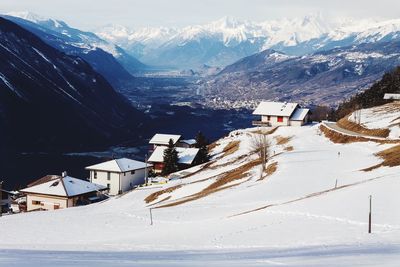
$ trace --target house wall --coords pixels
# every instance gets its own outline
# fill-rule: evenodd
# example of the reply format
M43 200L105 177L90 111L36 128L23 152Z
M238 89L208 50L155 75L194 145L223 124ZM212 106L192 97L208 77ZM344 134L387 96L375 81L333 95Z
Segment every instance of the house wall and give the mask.
M90 173L90 181L93 183L105 186L109 186L109 194L112 195L118 195L120 188L120 177L119 173L111 172L110 173L110 178L108 181L108 172L104 171L97 171L91 170ZM97 178L95 178L95 172L97 172Z
M130 171L123 173L114 173L110 172L110 180L108 180L107 172L103 171L97 171L97 179L94 178L94 170L90 171L90 182L105 186L110 185L109 194L112 195L118 195L119 193L131 190L134 186L139 185L144 183L145 175L145 169L139 169L141 170L136 170L132 175Z
M261 121L264 122L269 122L271 126L288 126L289 124L289 117L283 117L283 121L281 122L277 122L278 116L269 116L270 118L270 120L268 120L268 116L263 116L265 115L261 116Z
M67 203L68 199L59 197L47 196L39 195L27 194L27 211L30 211L42 208L42 209L49 210L54 210L54 206L58 204L58 206L60 209L69 207L67 205ZM41 203L35 204L33 204L33 201L37 201Z
M290 126L301 126L305 124L309 121L309 115L307 114L303 120L304 121L292 121L291 119L290 123Z
M121 188L122 192L125 192L130 190L134 188L134 186L142 184L144 184L145 180L145 169L138 169L140 170L135 170L133 174L131 174L131 172L120 173L121 181Z

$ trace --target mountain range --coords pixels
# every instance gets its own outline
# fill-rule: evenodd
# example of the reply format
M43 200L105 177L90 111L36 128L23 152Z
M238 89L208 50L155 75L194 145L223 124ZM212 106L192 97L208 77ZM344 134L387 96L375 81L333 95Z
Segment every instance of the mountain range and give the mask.
M29 12L17 12L2 16L14 22L38 36L45 42L57 49L70 55L78 56L87 61L94 69L105 77L114 87L118 88L123 84L132 80L134 75L147 69L149 67L144 64L126 52L120 47L103 40L93 33L83 31L70 27L64 22L56 19L44 18Z
M198 85L198 89L210 105L223 107L225 101L230 102L238 102L259 101L263 99L300 102L306 105L316 105L323 104L335 106L347 98L365 89L378 80L387 72L400 65L400 41L393 41L389 42L368 43L347 47L318 52L309 55L299 56L293 56L272 50L267 50L242 59L235 63L226 67L217 75L204 80Z
M221 67L231 64L242 58L270 48L290 55L298 56L328 50L335 48L368 43L383 42L400 39L400 20L389 20L381 21L377 20L343 19L329 20L318 14L301 18L274 20L262 22L241 21L228 17L203 25L195 25L182 28L151 27L134 30L120 25L110 25L96 30L96 34L102 38L123 47L127 52L148 64L169 66L177 68L196 68L205 64L212 66Z
M127 100L115 91L105 78L94 70L91 65L79 57L66 54L45 43L37 36L16 24L4 18L0 18L0 84L0 121L1 131L0 147L8 147L17 151L70 151L110 145L122 140L139 138L137 132L145 120L145 115L133 108Z

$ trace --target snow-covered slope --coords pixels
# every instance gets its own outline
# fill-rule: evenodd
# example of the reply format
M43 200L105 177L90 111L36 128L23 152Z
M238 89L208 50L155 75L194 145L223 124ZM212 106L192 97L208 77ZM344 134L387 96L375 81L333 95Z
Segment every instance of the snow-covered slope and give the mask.
M373 262L381 247L396 249L400 241L400 212L396 201L400 184L398 177L399 167L383 167L367 172L361 170L381 162L374 154L394 145L383 145L372 142L360 143L334 144L321 134L318 124L304 127L282 127L267 135L270 145L270 154L266 172L262 173L260 163L252 145L259 128L234 131L228 136L216 142L213 149L211 163L186 170L182 174L185 178L137 190L101 203L51 212L36 212L5 217L0 220L0 228L8 231L2 231L0 248L61 250L152 251L169 250L178 251L207 249L211 250L258 249L265 251L294 251L304 248L328 251L333 248L342 248L346 251L364 250L377 252L363 255ZM373 195L373 234L367 234L369 195ZM149 208L152 208L153 224L151 226ZM335 262L335 258L330 258L331 265Z
M358 110L352 113L348 118L351 121L360 124L364 127L370 129L389 129L390 131L388 137L392 139L396 139L400 138L400 103L396 101L384 105L371 108Z
M166 64L183 67L191 67L206 64L217 66L224 66L232 63L240 58L268 49L274 49L292 55L301 55L318 51L364 43L393 40L399 38L400 20L389 20L385 21L352 19L328 19L319 14L314 14L301 18L283 19L260 22L242 21L227 17L207 24L190 26L182 28L146 28L133 30L120 25L110 25L101 29L97 30L97 34L105 39L120 45L139 58L147 62ZM188 62L183 60L183 55L194 56L198 57ZM174 56L178 58L174 60Z

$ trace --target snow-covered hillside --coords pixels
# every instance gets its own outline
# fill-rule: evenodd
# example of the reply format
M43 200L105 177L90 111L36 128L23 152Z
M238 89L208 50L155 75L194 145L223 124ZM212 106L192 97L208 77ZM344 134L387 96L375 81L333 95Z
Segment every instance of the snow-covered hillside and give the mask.
M378 129L388 129L389 133L388 137L392 139L400 139L400 103L396 101L388 104L367 109L358 110L352 113L348 118L351 121L357 123L366 128L371 130Z
M0 249L67 250L112 251L161 251L214 250L210 254L220 251L244 250L281 251L297 251L308 248L312 251L330 251L335 248L340 248L343 254L359 251L358 256L365 257L367 262L375 262L382 253L392 254L379 264L390 265L394 259L400 243L400 212L397 199L400 182L398 178L399 167L380 167L367 172L362 170L383 161L373 154L395 145L370 142L339 144L333 143L320 132L319 124L302 127L282 127L266 135L270 145L270 157L267 163L266 171L262 174L260 162L253 146L256 133L267 129L255 128L235 131L213 145L211 162L182 172L183 178L165 184L139 189L101 203L51 212L35 212L3 217L0 221L0 229L8 229L0 235ZM373 234L368 234L368 198L373 195ZM152 208L154 225L150 225L149 207ZM315 262L322 255L310 252ZM280 262L290 261L290 256L281 256ZM327 262L337 263L334 256Z

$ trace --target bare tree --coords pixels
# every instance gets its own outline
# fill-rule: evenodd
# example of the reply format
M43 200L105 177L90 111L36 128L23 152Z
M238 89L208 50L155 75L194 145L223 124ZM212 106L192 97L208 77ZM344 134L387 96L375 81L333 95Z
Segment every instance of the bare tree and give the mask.
M257 153L262 162L262 170L264 173L266 163L267 163L270 153L269 149L270 147L270 143L268 139L267 138L267 134L260 133L256 133L253 137L251 142L251 146L253 150Z

